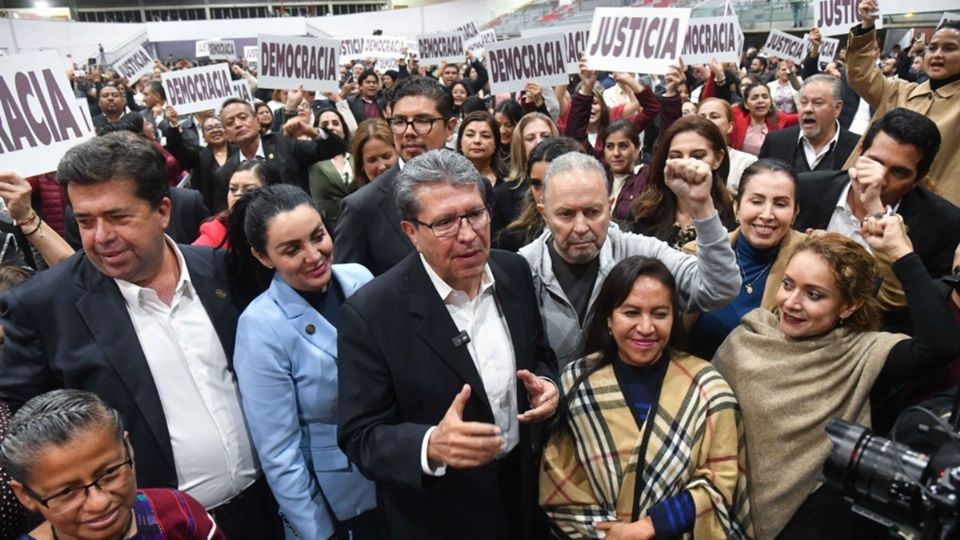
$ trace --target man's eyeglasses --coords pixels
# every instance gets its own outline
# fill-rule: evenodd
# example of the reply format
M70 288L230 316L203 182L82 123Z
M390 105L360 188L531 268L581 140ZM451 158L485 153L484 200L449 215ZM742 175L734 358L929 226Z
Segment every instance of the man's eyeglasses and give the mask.
M116 493L122 491L130 480L130 476L133 466L133 459L130 454L129 442L124 441L125 455L125 460L119 464L109 467L89 484L68 488L54 495L44 498L24 484L24 489L29 496L54 513L58 514L71 512L81 507L87 499L88 491L91 487L96 487L102 492Z
M401 135L406 131L408 126L412 125L415 133L422 136L428 134L432 131L434 123L445 120L441 117L416 117L411 120L401 116L395 116L389 119L389 124L393 133L397 135Z
M408 220L416 224L424 226L430 229L436 237L440 238L456 236L459 232L463 220L466 220L472 229L477 230L481 229L489 224L489 210L485 207L471 211L466 214L441 219L428 224L415 219Z

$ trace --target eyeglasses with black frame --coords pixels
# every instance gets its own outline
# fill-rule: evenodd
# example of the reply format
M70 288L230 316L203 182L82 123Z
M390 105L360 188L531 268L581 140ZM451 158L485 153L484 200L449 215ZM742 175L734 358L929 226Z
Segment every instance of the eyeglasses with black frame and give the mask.
M460 228L465 219L472 229L476 231L481 229L489 224L490 220L489 208L485 207L481 207L462 215L439 219L431 223L427 223L414 219L408 220L413 223L429 228L434 235L439 238L453 237L459 234Z
M412 119L412 120L402 116L393 116L388 121L391 129L394 134L399 135L403 134L407 129L407 127L412 125L414 132L418 135L423 136L428 134L432 131L434 123L445 120L441 117L436 117L418 116Z
M89 484L71 487L49 497L42 497L23 483L24 490L29 496L54 513L59 514L70 512L81 507L87 498L88 490L95 486L102 492L116 493L122 490L129 479L133 468L134 461L130 453L129 441L124 440L125 458L123 462L109 467Z

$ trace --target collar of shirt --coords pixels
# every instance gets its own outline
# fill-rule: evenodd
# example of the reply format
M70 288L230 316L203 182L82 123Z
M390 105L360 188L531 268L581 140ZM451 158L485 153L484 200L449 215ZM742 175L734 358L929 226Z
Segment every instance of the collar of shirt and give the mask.
M125 302L129 306L143 307L151 298L157 299L157 293L152 289L139 286L131 282L120 279L114 278L115 283L116 283ZM194 289L182 254L176 244L169 236L165 236L165 241L169 247L173 250L176 256L180 272L180 276L175 290L180 295L189 297L193 295Z
M470 298L465 291L459 291L453 288L440 277L426 260L423 254L419 254L422 263L434 287L445 304L454 303L454 298L456 292L466 298ZM485 264L478 293L475 298L478 298L494 287L495 281L489 266L489 264Z
M798 138L798 143L802 145L807 158L808 164L812 170L817 166L822 159L836 144L838 140L840 128L839 121L835 121L835 132L831 140L817 152L813 145L804 134L801 126ZM814 158L811 163L811 156Z
M848 197L851 187L851 183L849 180L841 192L837 202L834 208L842 209L849 213L852 217L854 215L852 210L849 205L848 201ZM894 212L898 211L901 201L899 201L892 207Z
M266 158L263 146L262 138L258 140L258 147L256 152L254 158L266 159ZM239 152L240 162L241 164L248 160L242 151Z

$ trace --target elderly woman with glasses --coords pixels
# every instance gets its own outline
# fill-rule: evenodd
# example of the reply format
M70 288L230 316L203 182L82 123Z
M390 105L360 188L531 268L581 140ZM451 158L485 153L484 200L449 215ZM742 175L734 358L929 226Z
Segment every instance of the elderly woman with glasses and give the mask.
M55 390L30 399L14 416L7 434L0 448L0 463L13 479L10 484L20 502L30 510L40 514L47 520L23 538L41 540L119 540L131 538L147 540L226 540L223 534L201 505L187 494L171 489L151 489L137 490L132 447L117 412L94 394L77 390Z

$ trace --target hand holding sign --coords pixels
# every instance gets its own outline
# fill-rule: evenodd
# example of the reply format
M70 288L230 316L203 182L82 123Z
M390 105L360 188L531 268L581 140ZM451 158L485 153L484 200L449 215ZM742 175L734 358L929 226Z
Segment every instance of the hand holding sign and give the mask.
M711 168L705 162L692 158L676 158L667 160L664 172L666 185L678 198L686 201L695 219L701 219L715 213L711 195L713 176Z
M30 217L33 210L31 202L32 187L28 181L13 172L0 172L0 196L6 204L10 217L15 221L22 221Z
M684 73L685 69L683 61L679 60L678 62L670 67L665 75L665 88L664 97L672 97L677 95L679 84L685 80Z
M542 85L535 82L528 82L525 87L524 92L523 100L533 103L534 105L538 107L544 104L544 101L542 91Z
M590 70L587 66L587 61L584 56L580 61L579 66L580 70L581 86L579 92L583 95L588 96L592 96L593 88L597 81L597 76L595 71Z
M171 128L179 128L179 118L176 109L171 105L167 105L164 112L169 126Z
M862 28L866 30L867 29L873 28L878 10L878 0L860 0L858 11L862 19Z

